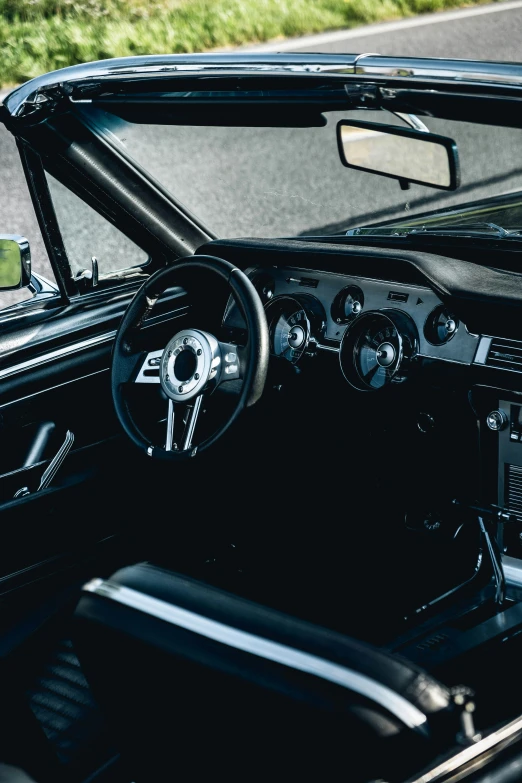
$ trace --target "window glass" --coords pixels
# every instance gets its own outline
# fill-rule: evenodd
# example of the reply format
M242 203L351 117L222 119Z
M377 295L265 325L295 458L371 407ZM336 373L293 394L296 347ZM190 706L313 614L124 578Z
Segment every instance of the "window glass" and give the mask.
M522 189L522 170L518 161L522 137L522 129L490 126L423 117L430 131L453 139L458 146L461 168L461 186L455 191L440 190L413 183L410 189L403 191L396 180L343 166L338 153L336 129L339 120L364 120L406 127L404 122L387 112L356 111L326 112L327 124L323 127L244 127L157 125L130 122L87 106L84 114L92 116L99 129L119 145L122 151L139 163L219 237L259 237L331 235L356 227L391 219L407 220L428 210L445 209Z
M128 268L146 264L149 256L115 227L67 188L47 173L47 178L60 229L73 275L86 269L91 269L91 256L97 257L100 277Z
M0 159L2 167L2 179L4 184L0 189L0 234L17 234L23 236L28 240L30 245L33 270L54 283L55 279L48 257L32 203L17 147L14 138L4 127L0 124ZM28 288L12 291L0 291L0 308L4 308L21 301L30 299L33 295Z

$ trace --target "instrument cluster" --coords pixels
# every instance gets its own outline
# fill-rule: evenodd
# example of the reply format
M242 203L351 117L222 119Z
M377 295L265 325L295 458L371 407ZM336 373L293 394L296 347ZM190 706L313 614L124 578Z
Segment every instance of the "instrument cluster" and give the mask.
M355 279L337 273L284 267L271 267L247 271L264 304L268 322L272 354L295 365L324 351L338 354L341 371L348 382L358 390L375 391L406 379L413 363L424 358L469 365L473 362L480 338L468 332L466 328L429 287L360 277ZM231 309L227 308L225 324L232 326L235 318Z

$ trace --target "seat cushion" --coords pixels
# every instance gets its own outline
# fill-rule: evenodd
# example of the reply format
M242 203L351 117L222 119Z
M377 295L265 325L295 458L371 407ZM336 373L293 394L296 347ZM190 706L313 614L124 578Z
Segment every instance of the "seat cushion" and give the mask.
M448 712L451 698L448 689L411 664L342 635L251 602L214 587L146 563L120 570L109 581L95 580L88 584L77 608L74 641L95 696L106 711L134 777L139 781L172 775L189 776L221 773L238 780L261 768L267 776L275 765L289 775L337 769L346 757L354 781L356 767L382 778L385 760L402 768L412 766L432 739L431 717Z

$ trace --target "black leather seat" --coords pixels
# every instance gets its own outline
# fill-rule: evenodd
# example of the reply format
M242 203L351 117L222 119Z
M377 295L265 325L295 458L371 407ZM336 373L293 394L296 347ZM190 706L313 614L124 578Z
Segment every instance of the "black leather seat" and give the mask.
M450 691L414 665L337 633L250 602L208 585L145 563L119 570L108 582L96 579L86 585L76 612L74 640L80 661L97 699L112 724L116 741L128 763L132 781L200 780L218 774L234 780L270 775L272 779L292 778L334 780L400 779L414 771L456 733L456 718Z

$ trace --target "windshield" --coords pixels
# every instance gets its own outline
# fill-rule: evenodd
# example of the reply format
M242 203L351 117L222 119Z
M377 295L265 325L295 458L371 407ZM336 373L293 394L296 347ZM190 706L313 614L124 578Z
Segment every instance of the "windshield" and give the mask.
M392 220L408 224L418 215L428 211L461 207L481 199L522 190L522 166L518 161L522 140L522 130L426 118L422 119L431 132L452 138L457 144L461 170L461 185L456 191L443 191L416 184L402 191L397 180L344 167L340 161L336 139L336 126L340 119L360 119L406 127L399 118L385 111L328 112L326 126L307 128L270 128L136 124L124 121L108 113L86 107L84 111L96 125L144 168L219 237L260 237L332 235L360 226ZM505 218L496 216L493 222L502 224ZM493 219L479 216L473 222Z

